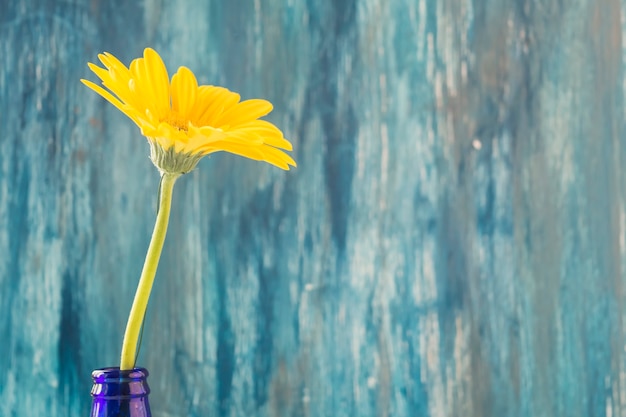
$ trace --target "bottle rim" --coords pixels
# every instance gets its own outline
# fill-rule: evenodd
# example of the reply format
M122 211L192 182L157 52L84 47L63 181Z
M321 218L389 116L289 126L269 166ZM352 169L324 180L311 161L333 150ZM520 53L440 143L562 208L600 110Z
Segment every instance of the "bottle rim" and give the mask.
M95 383L129 382L134 382L145 381L149 374L148 370L144 368L138 367L128 370L120 370L119 367L107 367L94 370L92 373L92 377Z

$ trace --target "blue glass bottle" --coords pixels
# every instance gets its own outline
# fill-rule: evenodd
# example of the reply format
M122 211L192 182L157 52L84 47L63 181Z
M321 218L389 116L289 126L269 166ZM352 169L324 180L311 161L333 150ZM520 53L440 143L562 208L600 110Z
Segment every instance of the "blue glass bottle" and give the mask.
M91 392L93 399L90 417L151 417L148 395L150 390L146 380L149 373L145 368L137 368L122 371L118 368L104 368L93 371L92 375L94 383Z

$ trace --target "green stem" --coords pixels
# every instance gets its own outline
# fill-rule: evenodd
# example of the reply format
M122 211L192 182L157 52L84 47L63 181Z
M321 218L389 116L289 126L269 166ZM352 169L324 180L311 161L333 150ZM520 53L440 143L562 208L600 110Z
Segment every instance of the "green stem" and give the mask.
M129 370L135 366L136 355L138 340L143 320L148 303L159 260L165 239L167 230L171 206L173 188L176 180L180 174L163 173L160 188L159 208L152 236L133 303L128 320L122 347L120 369Z

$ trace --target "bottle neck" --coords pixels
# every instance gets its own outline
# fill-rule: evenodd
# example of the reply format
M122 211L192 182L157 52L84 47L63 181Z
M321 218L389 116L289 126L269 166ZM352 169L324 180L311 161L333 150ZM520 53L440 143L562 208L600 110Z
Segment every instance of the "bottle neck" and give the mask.
M121 370L118 368L104 368L93 371L92 375L94 383L91 392L93 399L91 417L151 417L148 396L150 389L146 380L149 373L145 368L137 368L130 370Z

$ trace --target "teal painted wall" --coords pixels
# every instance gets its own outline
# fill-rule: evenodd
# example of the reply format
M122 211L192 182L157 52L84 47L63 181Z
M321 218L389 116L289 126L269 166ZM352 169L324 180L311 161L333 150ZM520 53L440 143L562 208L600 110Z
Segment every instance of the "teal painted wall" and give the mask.
M626 416L626 184L624 132L624 47L626 2L615 0L394 0L68 1L0 1L0 416L86 416L90 405L91 369L117 364L123 330L154 220L158 175L148 159L148 145L131 122L78 81L91 76L85 64L102 51L110 51L127 63L149 45L158 50L171 70L186 64L202 83L224 85L246 98L265 97L275 104L270 119L293 141L298 168L289 173L223 153L207 159L177 183L169 234L150 305L139 363L151 370L153 416L304 416L481 417Z

